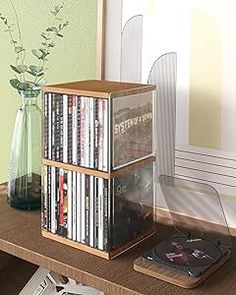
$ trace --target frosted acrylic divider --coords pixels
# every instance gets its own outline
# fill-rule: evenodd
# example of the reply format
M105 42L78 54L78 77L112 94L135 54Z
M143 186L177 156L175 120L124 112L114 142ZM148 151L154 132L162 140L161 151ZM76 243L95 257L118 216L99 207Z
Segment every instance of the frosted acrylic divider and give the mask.
M232 242L229 230L219 195L215 189L210 185L164 175L159 175L159 183L171 215L171 217L177 232L181 234L188 235L204 239L227 248L231 247Z

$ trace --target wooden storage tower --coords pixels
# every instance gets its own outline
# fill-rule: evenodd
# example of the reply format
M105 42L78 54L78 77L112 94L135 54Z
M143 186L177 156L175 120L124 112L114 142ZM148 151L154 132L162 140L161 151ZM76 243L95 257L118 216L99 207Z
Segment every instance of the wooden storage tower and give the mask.
M48 86L44 87L44 118L43 167L42 232L43 236L101 257L108 259L112 259L150 236L154 234L153 223L153 170L155 158L153 151L153 107L155 86L130 83L124 83L94 80Z

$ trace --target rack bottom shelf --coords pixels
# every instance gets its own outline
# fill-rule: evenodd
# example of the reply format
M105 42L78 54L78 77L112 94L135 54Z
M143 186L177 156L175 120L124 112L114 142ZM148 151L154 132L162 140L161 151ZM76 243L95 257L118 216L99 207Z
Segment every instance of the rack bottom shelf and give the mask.
M117 249L110 252L103 251L78 242L73 241L71 240L52 233L42 230L42 236L72 247L86 252L90 254L95 255L108 260L116 257L138 244L150 237L152 236L156 233L156 229L153 227L146 232L142 235L130 241L121 247Z

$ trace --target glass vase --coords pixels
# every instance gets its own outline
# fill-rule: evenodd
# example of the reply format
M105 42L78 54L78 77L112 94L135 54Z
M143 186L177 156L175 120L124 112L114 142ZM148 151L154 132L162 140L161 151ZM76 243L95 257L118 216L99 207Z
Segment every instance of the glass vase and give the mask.
M26 210L30 210L40 208L41 190L41 111L37 104L37 98L40 94L40 90L29 90L20 92L22 103L21 107L17 112L11 148L10 153L8 173L8 202L11 207Z

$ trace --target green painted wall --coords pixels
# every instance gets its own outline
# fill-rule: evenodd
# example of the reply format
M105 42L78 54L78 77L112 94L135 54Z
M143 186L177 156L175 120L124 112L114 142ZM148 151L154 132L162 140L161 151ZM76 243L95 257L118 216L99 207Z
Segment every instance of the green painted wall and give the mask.
M70 24L66 29L63 39L57 40L57 44L48 60L50 69L47 76L48 83L61 82L75 80L95 78L96 72L96 0L69 0L62 14L64 20L68 19ZM4 32L1 24L0 29L0 98L1 102L0 113L0 183L7 180L7 167L9 152L15 117L17 109L20 105L20 99L16 91L12 89L9 83L9 79L12 78L12 73L9 67L14 61L14 57L12 49L9 43L8 34ZM40 33L47 27L50 16L49 11L53 4L59 1L40 0L13 0L17 9L22 29L24 43L26 48L37 48L40 43ZM9 1L1 1L0 8L0 12L5 15L9 16L9 20L14 20L14 18Z

